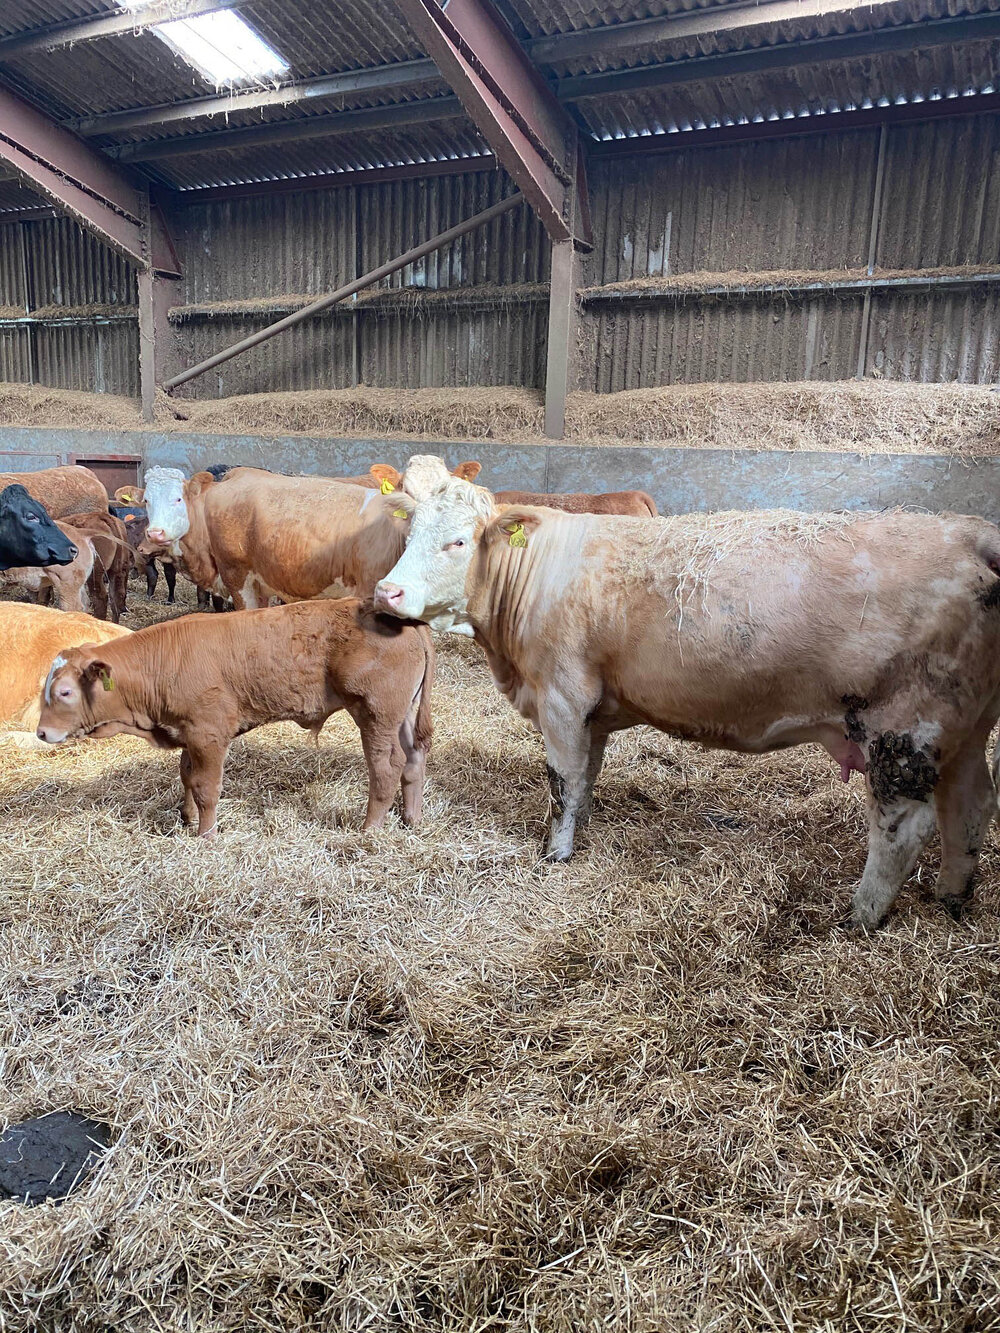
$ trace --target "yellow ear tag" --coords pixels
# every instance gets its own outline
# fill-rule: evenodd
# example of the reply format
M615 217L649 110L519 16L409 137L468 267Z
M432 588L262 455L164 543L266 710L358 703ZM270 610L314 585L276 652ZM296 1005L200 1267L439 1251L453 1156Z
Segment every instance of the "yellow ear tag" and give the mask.
M105 692L109 692L114 690L115 684L108 670L104 668L99 675Z
M409 518L408 511L402 508L399 508L393 511L393 516L403 519Z
M509 539L509 546L516 548L525 548L527 540L523 524L521 523L515 523L510 530Z
M380 489L383 495L391 493L395 490L394 484L387 478L383 478Z

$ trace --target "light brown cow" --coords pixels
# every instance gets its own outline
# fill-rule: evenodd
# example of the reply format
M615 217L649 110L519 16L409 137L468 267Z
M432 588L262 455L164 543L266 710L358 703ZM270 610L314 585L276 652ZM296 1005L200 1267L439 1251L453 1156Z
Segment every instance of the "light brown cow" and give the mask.
M43 504L53 519L105 508L109 499L104 486L90 469L77 465L67 465L34 472L12 473L0 473L0 489L14 483L23 485L32 497Z
M533 493L517 491L500 491L495 493L494 498L497 504L540 506L570 513L632 516L639 517L658 517L658 511L654 500L646 492L635 490L595 494L583 493Z
M127 628L97 620L88 615L68 613L48 608L13 602L0 603L0 641L5 646L0 658L0 721L13 729L11 735L18 745L42 745L34 734L39 721L40 695L53 659L56 655L80 644L100 644L132 633Z
M984 749L1000 710L1000 529L978 518L900 513L803 516L786 512L643 519L576 516L532 508L497 510L488 492L454 481L414 508L406 553L376 591L376 606L438 626L471 632L484 645L497 686L544 734L553 811L546 855L556 861L570 857L576 827L586 822L608 734L642 722L711 747L758 753L810 742L824 745L848 780L853 769L866 770L869 812L868 860L854 899L855 922L871 927L883 919L937 824L943 850L936 896L955 913L970 893L984 836L997 806Z
M237 609L262 605L272 596L291 602L348 591L369 596L377 580L389 570L403 549L407 519L394 517L395 500L372 491L320 477L290 477L250 468L235 468L217 483L205 472L186 480L178 469L152 468L146 474L145 498L149 514L148 542L164 544L197 585L232 597Z
M3 583L17 585L43 602L51 591L59 608L64 611L89 612L103 621L109 617L116 624L126 608L127 583L131 557L124 524L106 510L72 516L74 521L62 521L56 525L78 549L78 555L69 564L41 567L14 567L0 575Z
M385 493L390 493L395 490L405 490L406 473L401 473L391 465L373 464L367 474L343 478L339 477L334 479L344 484L358 485L368 489L378 489ZM440 462L443 470L447 474L464 480L473 481L480 474L481 466L480 462L465 462L458 465L452 472L448 473L444 462L435 458L434 462Z
M427 753L431 742L431 692L435 654L428 629L381 616L356 599L311 602L220 616L193 615L150 627L120 643L72 650L55 658L45 685L37 736L52 745L71 738L134 734L161 748L180 748L185 822L192 823L197 814L199 836L214 832L225 759L233 739L265 723L290 720L317 735L331 714L346 708L359 727L369 775L369 796L364 828L380 826L401 786L404 823L413 825L420 819Z

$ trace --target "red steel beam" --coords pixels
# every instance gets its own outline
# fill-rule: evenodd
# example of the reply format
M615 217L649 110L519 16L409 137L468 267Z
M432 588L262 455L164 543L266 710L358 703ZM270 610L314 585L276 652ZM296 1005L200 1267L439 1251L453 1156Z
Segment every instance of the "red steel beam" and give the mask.
M543 77L488 0L450 0L446 11L434 0L397 0L397 6L497 157L528 200L554 242L573 240L589 246L590 236L580 235L572 220L583 213L575 207L578 166L578 134L575 124L558 102Z

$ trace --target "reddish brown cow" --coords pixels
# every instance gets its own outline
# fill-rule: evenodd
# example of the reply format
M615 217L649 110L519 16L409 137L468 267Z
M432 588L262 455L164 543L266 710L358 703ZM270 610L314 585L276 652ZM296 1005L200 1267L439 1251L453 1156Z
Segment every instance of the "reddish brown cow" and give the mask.
M0 489L11 484L22 484L32 497L43 504L52 518L56 519L104 508L108 502L107 492L95 474L86 467L73 465L21 473L0 473Z
M578 493L533 493L518 491L501 491L494 494L496 504L507 504L539 506L571 513L583 514L618 515L640 517L658 517L658 511L654 500L646 492L635 490L600 494Z
M356 599L316 601L220 616L193 615L153 626L114 643L73 649L55 659L45 685L37 737L54 745L70 738L134 734L161 748L181 748L180 773L185 792L182 813L188 824L197 816L199 836L213 833L225 761L232 739L266 723L291 720L317 735L330 714L345 708L359 726L369 774L369 793L364 828L381 825L401 785L404 823L415 824L420 818L426 760L432 732L430 699L434 664L432 640L426 627L382 617Z

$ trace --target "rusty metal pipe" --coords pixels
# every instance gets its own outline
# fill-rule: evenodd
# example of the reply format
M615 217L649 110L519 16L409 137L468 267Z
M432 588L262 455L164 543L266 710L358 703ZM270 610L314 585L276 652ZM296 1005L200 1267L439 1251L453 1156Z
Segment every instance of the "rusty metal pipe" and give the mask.
M459 224L431 238L394 259L363 275L295 312L245 338L164 382L163 387L167 392L273 337L281 332L321 313L335 304L411 263L416 261L509 211L523 202L524 197L519 191Z

